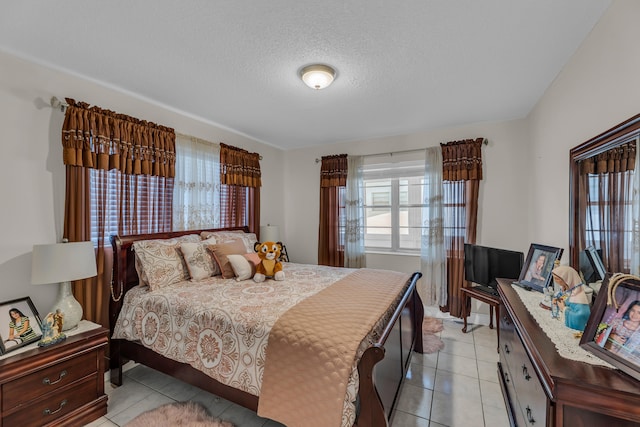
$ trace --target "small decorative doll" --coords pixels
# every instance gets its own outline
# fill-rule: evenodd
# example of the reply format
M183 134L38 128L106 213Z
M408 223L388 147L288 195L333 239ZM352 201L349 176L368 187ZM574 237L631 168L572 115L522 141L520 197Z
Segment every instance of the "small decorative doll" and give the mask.
M552 270L552 276L554 281L562 290L557 294L553 300L553 305L557 304L559 310L564 311L565 325L573 330L583 331L590 316L590 306L588 298L583 288L584 285L578 272L569 266L558 266Z

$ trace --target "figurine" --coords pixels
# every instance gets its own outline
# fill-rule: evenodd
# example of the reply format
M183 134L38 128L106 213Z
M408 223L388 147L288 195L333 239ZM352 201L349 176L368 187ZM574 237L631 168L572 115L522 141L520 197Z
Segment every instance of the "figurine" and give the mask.
M565 325L573 330L583 331L590 316L590 306L587 295L584 291L582 281L578 272L571 267L567 266L558 266L552 270L553 281L562 289L553 299L553 304L558 310L564 311Z
M38 344L38 346L42 347L54 344L62 341L66 339L66 335L62 332L63 314L59 309L54 313L49 313L44 319L42 323L42 337Z

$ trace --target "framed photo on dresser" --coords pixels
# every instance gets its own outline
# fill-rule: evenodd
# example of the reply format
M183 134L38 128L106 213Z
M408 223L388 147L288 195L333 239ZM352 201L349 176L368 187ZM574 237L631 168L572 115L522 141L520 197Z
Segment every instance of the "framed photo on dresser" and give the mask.
M0 354L4 354L18 348L40 339L42 334L41 320L35 307L29 297L22 298L0 303Z
M551 273L557 260L561 258L563 252L562 248L548 246L537 244L531 244L517 283L522 286L527 286L534 290L541 292L550 284L552 277Z
M640 380L640 280L607 274L591 310L591 314L580 342L581 347L626 373Z

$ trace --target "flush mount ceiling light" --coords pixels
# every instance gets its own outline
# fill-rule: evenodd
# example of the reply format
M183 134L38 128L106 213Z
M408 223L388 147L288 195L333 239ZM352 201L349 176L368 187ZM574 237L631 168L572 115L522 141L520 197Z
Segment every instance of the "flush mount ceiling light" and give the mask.
M328 87L334 80L336 73L335 69L327 65L319 64L314 64L302 68L300 71L300 76L306 85L313 89L319 90Z

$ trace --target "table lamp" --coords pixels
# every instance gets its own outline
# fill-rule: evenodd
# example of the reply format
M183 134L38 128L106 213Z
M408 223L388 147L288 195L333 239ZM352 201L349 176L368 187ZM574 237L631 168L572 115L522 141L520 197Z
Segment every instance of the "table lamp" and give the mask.
M276 242L280 241L279 238L279 227L276 225L272 225L268 224L268 225L260 227L260 241L262 242L271 241Z
M83 309L79 302L74 298L71 287L71 281L97 276L95 253L92 242L67 242L62 243L38 245L33 246L31 283L37 285L55 283L59 282L58 296L52 311L60 310L64 314L63 331L69 330L77 326L83 315Z

